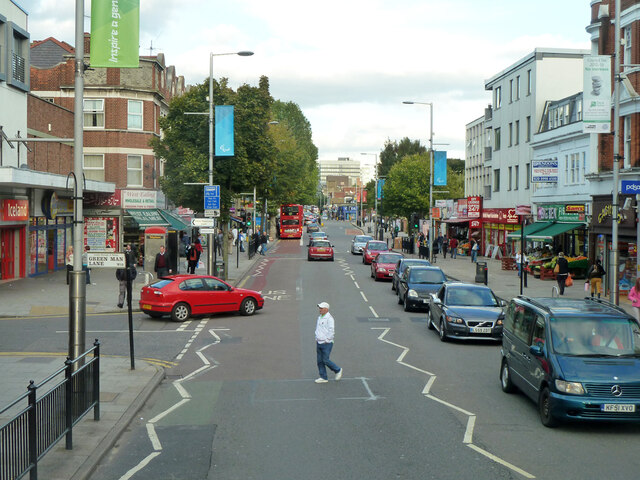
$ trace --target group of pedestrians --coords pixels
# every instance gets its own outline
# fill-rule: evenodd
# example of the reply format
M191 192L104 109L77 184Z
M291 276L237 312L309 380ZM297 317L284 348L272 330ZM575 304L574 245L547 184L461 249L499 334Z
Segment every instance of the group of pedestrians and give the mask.
M92 283L90 273L92 272L88 266L88 255L90 251L90 246L86 245L84 248L84 252L82 256L82 269L85 273L85 284L95 285L95 283ZM70 282L70 274L73 269L74 257L74 253L73 246L68 246L65 257L66 268L67 270L66 280L67 286Z

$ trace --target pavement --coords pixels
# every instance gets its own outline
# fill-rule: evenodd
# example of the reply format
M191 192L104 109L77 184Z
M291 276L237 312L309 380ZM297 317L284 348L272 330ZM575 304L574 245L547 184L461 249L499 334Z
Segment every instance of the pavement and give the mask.
M136 358L136 369L131 371L129 358L101 357L101 419L96 423L91 412L75 426L73 450L66 450L63 439L39 462L38 471L40 477L50 480L83 480L88 478L165 376L164 367ZM2 318L67 315L69 308L69 290L66 284L66 271L59 271L47 275L0 283L0 340L2 336ZM65 353L47 352L35 353L9 352L0 347L0 408L10 403L26 391L29 380L40 382L62 367L65 357ZM91 273L92 285L86 285L86 313L121 312L117 305L119 288L114 269L93 269ZM502 298L508 299L519 294L520 284L516 271L501 270L502 261L479 257L477 261L486 262L488 270L488 285ZM466 282L475 282L476 267L466 255L455 258L438 256L435 265L440 266L449 277ZM262 257L258 254L250 260L245 252L238 259L234 252L228 259L228 282L237 286L243 280L251 266ZM541 280L530 277L523 294L534 297L547 297L552 295L553 280ZM137 311L140 288L148 280L141 269L133 289L132 304ZM564 294L569 298L581 298L585 296L583 281L577 280L574 286L566 289ZM620 306L633 315L631 304L624 298L620 298ZM353 225L342 222L350 228L360 228ZM386 238L391 245L391 238L387 232ZM361 231L368 232L369 224ZM418 257L413 254L403 253L407 256ZM196 271L204 273L206 269Z
M66 450L64 437L38 463L38 477L50 480L83 480L89 478L102 458L111 448L165 376L163 365L136 358L135 370L131 370L129 357L100 356L100 401L101 419L95 422L91 411L73 428L73 450ZM0 283L0 392L0 409L11 403L26 391L30 379L38 384L64 366L66 352L10 352L2 343L2 332L6 319L57 315L66 316L69 311L69 288L66 283L66 269L49 274ZM117 306L119 287L114 268L91 270L91 285L86 286L86 314L97 313L122 312ZM255 262L264 257L256 255L250 260L246 252L237 257L234 249L228 260L228 282L233 285L239 285ZM132 306L134 311L139 311L138 304L141 288L151 277L145 275L141 267L132 289ZM0 417L0 426L10 416L27 405L26 399ZM182 257L181 274L186 271ZM53 385L62 379L61 375L54 379ZM206 266L195 273L206 273ZM87 348L91 348L91 342L87 339ZM201 257L206 261L206 251Z

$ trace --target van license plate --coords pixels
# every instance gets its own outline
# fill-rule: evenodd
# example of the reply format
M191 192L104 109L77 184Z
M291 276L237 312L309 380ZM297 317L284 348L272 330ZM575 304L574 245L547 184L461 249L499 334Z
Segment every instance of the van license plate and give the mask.
M486 334L491 333L491 327L471 327L470 329L471 333L477 333Z
M631 413L635 412L636 408L635 404L603 404L600 409L605 412L612 412Z

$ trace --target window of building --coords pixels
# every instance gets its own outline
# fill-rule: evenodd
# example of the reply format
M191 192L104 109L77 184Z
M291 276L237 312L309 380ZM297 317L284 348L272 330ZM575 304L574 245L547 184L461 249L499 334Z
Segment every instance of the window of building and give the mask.
M501 136L501 129L497 127L494 131L494 150L496 151L500 150Z
M500 190L500 170L495 168L494 172L493 187L493 191L495 192L499 192Z
M105 181L104 162L104 155L100 154L85 154L83 158L83 166L85 177L88 180Z
M624 40L625 42L624 46L624 50L623 63L627 65L632 64L632 55L631 57L632 49L632 30L631 26L630 26L623 29Z
M531 118L532 117L528 116L526 118L526 132L525 130L526 141L527 143L530 142L531 136Z
M104 128L104 99L83 99L84 117L84 128Z
M143 160L141 155L128 155L127 160L127 186L134 187L139 187L143 186Z
M631 154L631 116L625 116L623 124L624 132L624 151L623 168L627 169L631 168L631 164L630 160Z
M571 183L570 180L570 175L569 160L569 156L567 155L565 155L565 162L564 160L565 168L565 185L567 185Z
M585 182L585 176L587 172L586 157L586 152L582 152L582 166L583 176L581 180L581 183L584 184Z
M515 168L514 186L514 190L518 190L519 188L519 165L516 165Z
M128 129L136 129L141 130L143 127L143 102L138 100L128 100Z
M519 145L520 127L520 123L518 119L515 123L515 133L514 143L515 145Z
M509 123L508 128L508 145L510 148L513 144L513 124L511 123Z
M514 99L514 81L512 78L509 82L509 103L512 103Z
M518 100L520 99L520 92L521 94L520 87L521 83L520 80L520 76L517 76L516 78L516 82L515 89L516 87L515 94L515 99Z
M29 91L29 54L30 44L28 32L19 27L12 22L0 22L3 26L4 33L3 38L10 42L1 50L7 52L4 54L0 54L0 63L3 63L8 70L4 72L8 84L25 91Z
M580 161L579 156L576 152L570 155L571 167L571 184L575 184L579 183L580 171Z
M525 189L529 190L531 182L531 172L530 163L527 163L525 167L526 169L526 180Z
M532 72L533 71L529 70L527 72L527 96L529 96L531 94L532 90Z
M576 121L582 121L582 107L583 103L581 98L576 101Z
M494 101L495 109L497 109L501 108L502 97L501 92L501 87L499 86L495 88L495 96Z
M508 168L508 181L507 190L510 191L511 191L512 187L512 168L510 165Z

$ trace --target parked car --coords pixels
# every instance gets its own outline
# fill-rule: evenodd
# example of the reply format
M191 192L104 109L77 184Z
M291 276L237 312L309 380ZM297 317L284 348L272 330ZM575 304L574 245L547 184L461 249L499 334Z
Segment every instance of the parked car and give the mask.
M408 258L402 257L398 262L394 270L392 278L392 291L397 291L397 284L400 277L409 266L429 266L431 265L429 261L424 259Z
M308 260L319 259L323 259L333 261L334 259L334 252L333 245L327 240L313 240L310 244L308 250Z
M505 300L500 300L489 287L483 285L469 284L458 282L448 282L443 284L437 292L431 295L429 303L428 328L437 330L441 340L446 342L448 338L467 339L478 339L499 341L502 335L504 314L503 308L506 304Z
M375 256L382 252L390 251L386 242L373 240L368 241L363 249L363 264L370 264Z
M355 235L351 242L351 253L355 255L356 254L363 254L363 249L366 245L369 240L373 240L373 237L368 235Z
M170 314L172 321L183 322L193 315L203 315L227 312L238 312L243 315L252 315L264 306L264 300L261 294L256 291L234 287L216 277L201 275L172 275L156 281L142 288L139 304L141 311L150 316L156 318Z
M398 253L393 253L381 252L371 261L371 276L376 282L380 279L391 279L398 260L404 256Z
M519 390L536 403L541 421L546 427L554 427L560 422L569 420L640 421L640 326L635 318L616 305L600 299L532 298L519 296L511 300L506 310L501 357L500 380L503 391L509 393Z
M328 240L328 236L325 232L317 231L318 232L313 232L309 234L309 241L308 246L310 246L312 242L316 241L317 240Z
M403 305L405 311L409 311L413 309L428 309L429 305L429 300L432 294L439 290L447 279L440 267L415 265L407 267L399 280L397 289L398 299L398 303Z
M316 232L317 232L320 230L320 226L314 221L313 221L307 224L307 233Z

